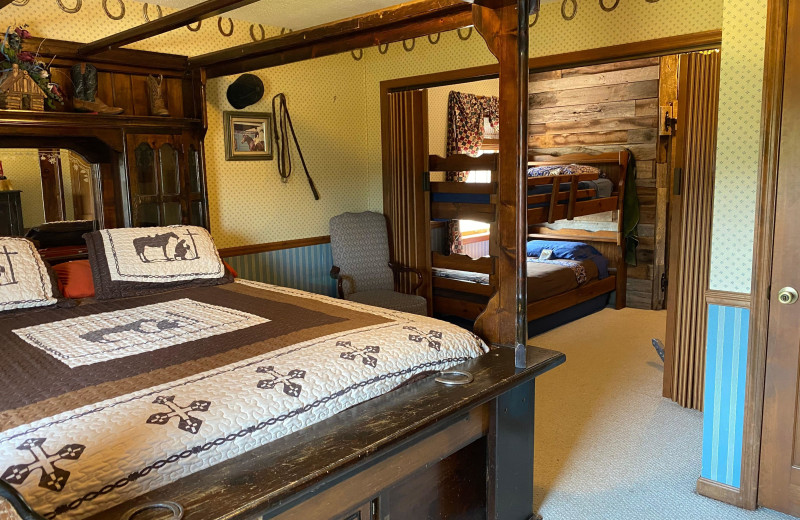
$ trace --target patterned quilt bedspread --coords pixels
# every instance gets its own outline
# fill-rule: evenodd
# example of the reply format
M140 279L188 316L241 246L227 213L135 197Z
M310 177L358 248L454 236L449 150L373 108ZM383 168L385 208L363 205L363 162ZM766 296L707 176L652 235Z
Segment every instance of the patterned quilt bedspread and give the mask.
M82 518L280 438L390 390L417 374L441 370L475 357L487 350L482 341L468 331L437 320L252 282L240 281L232 284L93 303L65 309L37 310L0 318L0 381L0 478L14 485L37 511L48 518Z

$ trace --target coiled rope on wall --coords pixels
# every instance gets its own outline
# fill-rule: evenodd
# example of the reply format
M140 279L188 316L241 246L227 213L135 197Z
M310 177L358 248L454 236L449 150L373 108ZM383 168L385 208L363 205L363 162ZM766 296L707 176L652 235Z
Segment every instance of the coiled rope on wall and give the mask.
M260 41L265 39L266 38L266 34L265 29L263 25L259 23L258 25L260 29L261 34L260 38L256 38L255 31L254 33L255 24L251 24L250 29L250 35L253 41Z
M149 5L148 3L144 3L143 8L143 15L146 22L150 22L151 20L149 16ZM163 14L161 6L157 5L156 4L157 14L158 14L157 19L163 18Z
M120 15L113 15L110 11L108 7L108 0L102 0L102 7L107 16L111 19L117 21L123 19L126 13L126 7L123 0L116 0L119 5L120 9Z
M61 10L69 14L74 14L80 11L82 7L83 0L76 0L75 7L71 8L67 8L64 4L62 0L56 0L58 5Z
M620 2L620 0L615 0L612 6L606 6L604 0L599 0L599 3L602 10L606 12L610 12L615 10L618 6Z
M561 14L564 20L569 21L573 20L576 16L578 11L578 7L577 0L563 0L561 7ZM572 14L570 15L567 14L567 6L568 2L572 4Z
M229 25L229 31L225 32L223 29L223 18L219 16L218 21L218 28L221 34L225 37L229 37L233 35L234 31L234 23L231 18L227 18Z

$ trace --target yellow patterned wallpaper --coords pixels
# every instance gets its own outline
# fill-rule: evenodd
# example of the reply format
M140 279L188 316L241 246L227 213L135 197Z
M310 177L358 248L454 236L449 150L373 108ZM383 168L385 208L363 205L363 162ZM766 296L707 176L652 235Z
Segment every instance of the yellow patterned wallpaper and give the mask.
M363 211L367 209L369 175L366 169L363 66L344 54L263 70L256 73L264 80L266 92L262 101L246 109L250 111L272 112L271 99L278 92L286 93L290 114L310 173L321 196L319 201L314 200L299 159L293 151L293 170L289 183L282 183L277 170L277 161L225 161L222 132L210 130L206 138L206 162L209 180L210 209L212 230L218 246L223 247L327 235L329 217L348 211ZM210 81L207 90L208 120L210 129L222 128L222 111L232 110L224 95L231 79L223 78Z
M538 20L530 30L530 56L543 56L717 29L721 29L723 0L664 0L654 3L638 0L622 1L614 12L604 12L596 1L578 0L578 14L571 21L564 20L561 14L561 2L543 4ZM488 50L479 35L473 33L468 40L462 41L455 31L443 33L438 44L432 45L427 38L417 38L413 52L405 52L401 44L391 44L385 55L381 55L376 47L365 50L366 74L367 124L369 172L380 172L381 164L379 83L385 80L495 63L495 59ZM371 176L369 208L378 211L382 210L382 189L380 175ZM468 30L461 33L466 38Z
M276 92L286 91L302 147L323 200L313 201L298 162L289 185L280 183L274 162L225 162L222 152L221 112L231 109L223 96L231 78L210 80L208 91L210 129L206 140L212 232L219 246L225 247L327 234L327 219L341 211L382 210L379 85L383 80L492 63L494 59L479 36L473 33L468 40L461 40L455 32L447 32L435 46L425 38L415 40L413 52L405 52L399 43L391 44L384 56L375 48L365 49L362 61L355 61L349 53L260 71L266 85L265 99L247 110L270 111L269 100ZM622 1L614 12L604 13L596 1L578 0L579 11L572 21L561 18L560 3L546 3L531 33L531 55L538 56L721 28L723 0L700 2L694 0ZM11 5L0 11L0 21L8 24L28 22L34 35L85 42L143 23L143 3L125 0L126 16L122 21L113 21L103 12L102 0L85 0L78 14L65 14L54 0L31 0L23 7ZM235 22L233 37L221 37L215 20L206 20L197 34L184 28L135 44L135 48L194 55L250 41L249 22ZM117 0L108 0L109 10L115 15L120 12ZM267 36L277 34L278 28L266 28ZM61 0L70 8L76 0ZM154 18L157 12L151 4L149 14Z
M760 126L766 24L767 0L726 0L724 8L722 59L721 63L719 123L717 149L710 285L710 289L750 293L758 166L759 162Z

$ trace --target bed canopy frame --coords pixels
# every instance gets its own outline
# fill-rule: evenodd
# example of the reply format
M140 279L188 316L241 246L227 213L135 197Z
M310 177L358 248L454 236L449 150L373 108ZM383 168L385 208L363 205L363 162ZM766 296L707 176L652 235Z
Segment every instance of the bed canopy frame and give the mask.
M539 11L539 0L422 0L407 3L355 17L190 58L188 64L189 69L203 69L207 78L220 77L422 36L473 25L499 63L500 137L497 172L497 237L493 242L491 255L496 258L498 290L476 322L475 329L488 343L515 348L516 366L525 367L525 346L527 342L527 298L526 269L527 213L518 209L527 207L527 149L528 113L527 108L529 61L528 17ZM157 20L81 46L77 52L79 56L90 57L251 3L257 0L207 0L200 4Z
M562 353L527 346L527 295L526 262L527 221L528 39L529 16L539 10L539 0L422 0L188 59L186 73L215 78L470 26L475 28L499 63L500 131L501 141L497 158L496 223L490 253L494 260L497 288L476 323L476 331L488 344L501 347L458 368L472 372L474 382L460 387L447 387L429 379L364 403L292 435L142 495L92 518L121 518L129 509L171 500L183 505L186 519L280 518L373 519L376 496L391 502L388 491L402 489L413 503L414 492L402 487L398 479L415 475L424 480L430 467L474 469L473 483L486 490L485 499L462 496L459 490L466 477L434 481L437 503L476 502L477 519L528 520L535 517L533 510L533 417L535 378L566 361ZM252 0L208 0L196 6L78 48L75 54L87 60L112 60L119 47L256 1ZM474 465L476 455L487 464Z

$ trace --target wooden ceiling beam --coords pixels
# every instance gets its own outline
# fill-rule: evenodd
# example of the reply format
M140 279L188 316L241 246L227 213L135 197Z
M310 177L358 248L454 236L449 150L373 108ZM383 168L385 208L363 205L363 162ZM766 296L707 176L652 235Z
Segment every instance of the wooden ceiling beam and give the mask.
M209 78L241 73L328 55L419 37L472 25L472 5L461 0L419 0L346 19L240 46L190 58L189 63L190 68L206 68Z
M462 1L476 5L493 9L497 9L508 6L514 6L518 4L518 0L464 0ZM540 7L540 0L529 0L528 7L529 15L539 11Z
M4 6L5 7L13 2L13 0L0 0L0 8L1 10Z
M149 38L208 18L214 17L232 10L254 3L259 0L207 0L199 4L113 35L83 45L77 50L80 56L87 57L95 54Z
M188 61L186 56L168 54L130 49L114 49L103 52L92 58L92 63L97 65L98 69L107 72L115 71L131 73L137 68L163 74L172 77L183 77L187 69ZM38 54L46 62L50 62L57 67L69 67L85 60L76 53L82 44L73 42L33 37L23 41L23 50Z

